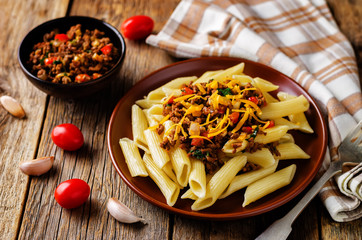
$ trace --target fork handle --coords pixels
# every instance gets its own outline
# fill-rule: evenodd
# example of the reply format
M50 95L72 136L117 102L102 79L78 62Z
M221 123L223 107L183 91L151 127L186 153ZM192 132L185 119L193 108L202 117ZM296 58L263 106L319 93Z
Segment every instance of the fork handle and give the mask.
M306 194L298 203L293 209L282 218L276 221L260 235L254 240L283 240L287 238L292 230L291 226L294 221L297 217L307 205L317 194L328 180L336 174L340 172L338 166L332 162L330 166L326 172L322 176Z

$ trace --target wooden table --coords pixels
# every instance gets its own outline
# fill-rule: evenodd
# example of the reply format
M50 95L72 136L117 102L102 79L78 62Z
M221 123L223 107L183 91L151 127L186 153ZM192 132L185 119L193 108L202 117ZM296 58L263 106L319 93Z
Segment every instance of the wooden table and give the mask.
M134 193L124 184L112 165L106 146L106 134L108 122L113 109L120 98L137 81L147 74L159 68L176 61L165 52L147 45L142 41L127 41L127 54L121 73L121 79L111 87L90 98L79 100L64 100L47 96L29 83L21 72L17 59L17 49L21 40L30 29L47 20L68 15L86 15L105 20L118 28L123 20L133 15L142 14L151 16L155 21L155 32L159 31L177 5L178 1L144 0L121 0L117 1L105 0L26 0L0 0L1 9L0 34L0 95L11 95L20 101L28 116L24 119L14 118L0 107L0 239L253 239L275 220L285 214L296 202L295 200L284 206L263 215L235 221L222 222L193 220L171 214L154 206L143 200ZM290 239L360 239L362 235L361 227L362 219L346 223L337 223L332 220L319 199L315 199L294 223ZM89 200L82 206L73 210L62 209L53 198L55 187L61 182L71 178L81 178L91 185L91 194ZM77 152L65 152L54 145L50 137L51 130L57 124L70 122L80 127L86 140L86 145ZM116 197L148 221L148 225L138 224L128 225L117 222L106 210L106 202L111 197ZM342 20L338 22L346 33L350 32L351 25L343 24L348 13L348 19L357 19L357 25L361 23L361 1L347 1L329 0L336 17ZM28 177L19 170L18 165L20 161L44 156L55 156L55 164L51 171L39 177ZM348 36L354 44L357 55L361 56L361 37L357 38L353 31ZM361 34L361 25L356 28Z

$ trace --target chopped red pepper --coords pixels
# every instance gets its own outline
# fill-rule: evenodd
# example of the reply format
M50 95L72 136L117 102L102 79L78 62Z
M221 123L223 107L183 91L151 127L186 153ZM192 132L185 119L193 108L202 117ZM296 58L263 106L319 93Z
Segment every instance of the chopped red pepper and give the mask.
M189 95L194 93L194 92L191 88L187 87L185 87L180 91L182 91L182 95Z
M46 65L50 65L54 63L53 62L57 60L57 57L48 57L50 58L46 58L44 61L44 62Z
M223 105L220 105L218 109L217 108L217 112L221 114L225 114L226 110L227 107Z
M65 34L56 34L54 38L55 40L59 40L60 41L65 42L69 40L68 36Z
M248 100L254 102L252 103L258 104L258 99L256 97L252 96L253 97L249 97Z
M75 81L75 82L79 83L86 82L92 79L91 78L88 74L80 74L76 76Z
M237 123L239 119L239 114L240 116L239 112L233 112L233 113L229 115L229 117L233 124L236 124Z
M191 145L194 146L202 146L204 142L202 138L193 138L191 142Z
M248 126L244 126L246 127L242 127L242 131L247 133L250 134L254 131L253 130L252 127Z
M107 45L105 46L100 49L104 55L109 55L110 54L112 50L112 46L111 45Z
M274 127L275 126L275 122L272 120L270 120L269 123L270 124L266 127L269 128Z
M170 97L170 98L167 103L168 104L173 104L174 103L174 99L177 97L174 96Z
M209 132L207 131L205 131L201 133L201 137L202 136L206 137L211 140L212 139L214 138L212 137L208 137Z

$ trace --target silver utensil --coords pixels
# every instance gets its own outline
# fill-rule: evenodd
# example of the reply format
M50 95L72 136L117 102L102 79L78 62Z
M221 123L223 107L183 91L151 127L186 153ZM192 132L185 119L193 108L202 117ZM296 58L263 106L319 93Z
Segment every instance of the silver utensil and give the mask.
M291 226L294 221L297 217L307 205L317 194L328 180L335 175L341 172L343 164L347 162L357 163L361 162L362 158L362 120L357 125L344 139L338 148L339 159L332 162L327 170L322 176L315 184L298 203L291 211L282 218L276 221L260 235L254 240L281 240L286 239L292 230Z

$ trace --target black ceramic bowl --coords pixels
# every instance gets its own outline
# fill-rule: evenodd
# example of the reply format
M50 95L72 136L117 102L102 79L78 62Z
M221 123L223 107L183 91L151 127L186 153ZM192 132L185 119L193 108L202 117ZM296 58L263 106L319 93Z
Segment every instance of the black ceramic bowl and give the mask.
M24 73L29 80L33 84L42 91L52 96L64 98L78 98L88 96L101 90L108 86L112 81L119 78L120 69L123 63L126 51L126 45L123 37L115 27L101 20L84 16L69 16L48 21L32 29L25 37L21 43L18 52L18 59L21 67ZM109 37L114 46L119 50L119 56L113 68L109 70L106 74L96 79L84 83L68 84L53 83L39 79L37 76L31 73L31 69L27 62L35 44L43 41L43 37L45 33L48 33L55 29L59 29L59 31L64 33L76 24L82 24L82 30L88 29L90 30L97 29L104 32L106 37Z

